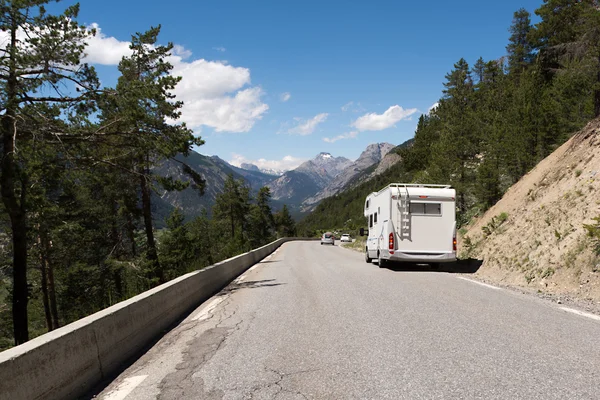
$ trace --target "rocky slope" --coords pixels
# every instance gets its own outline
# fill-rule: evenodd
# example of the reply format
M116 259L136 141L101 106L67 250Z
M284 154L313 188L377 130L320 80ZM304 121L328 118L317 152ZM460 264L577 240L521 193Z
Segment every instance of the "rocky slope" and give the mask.
M367 176L365 180L367 180L381 174L387 170L392 166L401 161L401 157L395 153L387 153L384 157L377 165L374 171Z
M269 175L278 176L282 175L285 171L278 170L272 169L262 169L255 165L250 163L241 163L240 166L241 169L257 172L261 172Z
M595 119L509 189L499 202L469 226L459 242L459 252L464 257L471 257L483 260L483 264L476 274L481 278L495 283L532 289L533 291L586 300L597 305L600 300L600 258L596 252L596 244L588 235L584 225L596 223L591 219L600 215L600 119Z
M233 166L216 156L209 157L192 151L188 157L176 156L177 160L187 163L193 170L201 174L206 182L205 194L201 197L198 192L191 187L180 192L174 191L169 192L158 189L159 192L153 194L153 209L157 226L162 226L165 219L175 207L181 208L185 216L189 218L199 215L203 209L210 211L215 202L216 196L221 193L227 176L231 174L237 179L244 179L252 190L256 191L261 187L273 180L276 176L265 174L259 171L249 171ZM169 176L182 181L190 181L189 177L184 174L179 162L169 160L155 168L154 172L162 176Z
M308 208L315 205L323 199L334 195L347 188L350 183L356 180L357 177L371 167L380 163L384 158L395 146L388 143L378 143L370 145L364 150L356 161L350 164L340 172L324 187L317 193L303 201L303 207ZM382 167L381 172L389 167L389 163L387 167Z
M271 190L273 199L295 203L301 202L308 197L312 196L325 187L348 166L353 162L344 157L334 157L328 153L321 153L313 159L305 162L294 170L285 172L282 176L268 184Z

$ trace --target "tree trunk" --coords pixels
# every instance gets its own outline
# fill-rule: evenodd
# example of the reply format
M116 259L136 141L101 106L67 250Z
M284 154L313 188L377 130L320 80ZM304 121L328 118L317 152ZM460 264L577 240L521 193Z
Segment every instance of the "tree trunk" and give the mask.
M594 113L595 117L599 117L600 115L600 54L599 52L598 59L598 64L597 69L598 67L597 76L597 85L595 90L594 91Z
M111 239L113 247L113 257L118 260L120 257L121 250L120 247L120 241L121 243L119 232L117 225L118 211L118 205L115 200L111 200L112 207L111 210L112 213L111 218Z
M51 249L52 245L46 233L44 232L40 233L42 248L42 254L44 254L45 264L47 275L48 294L49 304L52 322L52 330L60 327L58 315L56 295L53 265L51 258Z
M11 215L11 226L13 234L13 306L12 310L13 314L13 322L15 345L23 344L29 340L28 327L28 316L27 312L28 300L27 269L27 233L24 215L20 212L15 215Z
M51 314L52 314L53 329L58 329L60 326L58 314L56 295L54 275L53 272L53 264L48 259L48 288Z
M231 230L231 237L232 239L235 237L235 233L234 216L233 205L230 205L230 212Z
M18 176L18 168L15 158L15 144L17 132L16 124L18 107L16 65L15 55L17 42L16 37L17 23L14 18L10 30L10 44L7 48L9 52L8 73L5 89L5 111L1 118L0 128L2 132L2 155L0 183L0 192L6 211L10 217L11 225L13 252L13 283L12 312L15 346L24 343L29 340L27 306L28 301L27 278L27 233L26 218L24 207L25 193L23 184L20 196L20 205L14 181Z
M37 240L40 256L41 282L41 286L43 297L43 302L46 322L48 331L52 331L53 329L48 295L47 274L47 261L44 252L40 235L39 234Z
M122 240L122 236L119 230L117 225L118 215L118 203L115 199L112 202L112 215L111 232L112 244L114 249L113 256L115 259L120 261L122 257L123 249L121 248ZM112 278L115 284L117 302L123 298L123 288L121 274L121 269L122 268L118 267L111 270ZM112 305L113 303L111 299L109 299L109 305Z
M146 171L144 168L144 173L140 177L140 183L142 195L142 209L146 234L147 240L147 259L151 262L154 273L159 280L160 283L164 283L165 279L164 274L160 265L158 258L157 250L153 232L151 205L150 189L148 185Z
M113 271L113 277L115 284L116 295L117 299L114 303L121 301L124 297L123 282L121 274L122 269L120 268Z
M135 228L132 217L131 212L130 214L129 209L126 213L127 227L127 231L128 239L130 240L132 256L135 258L137 256L137 252L135 240Z

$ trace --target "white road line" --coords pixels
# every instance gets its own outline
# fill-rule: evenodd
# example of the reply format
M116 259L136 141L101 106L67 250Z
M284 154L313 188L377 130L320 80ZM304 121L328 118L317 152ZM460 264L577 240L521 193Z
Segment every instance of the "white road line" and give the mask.
M496 290L501 290L501 288L499 287L494 286L481 282L467 278L463 277L457 277L460 279L477 284L482 286Z
M217 305L224 301L226 297L222 296L223 297L218 297L211 300L202 311L200 311L197 315L192 318L192 320L199 321L205 320L206 319L210 316L211 312L215 309Z
M600 316L593 314L566 307L559 307L563 310L581 316L600 321Z
M116 389L108 393L103 398L103 400L123 400L139 385L149 376L147 375L142 375L126 378L123 381Z

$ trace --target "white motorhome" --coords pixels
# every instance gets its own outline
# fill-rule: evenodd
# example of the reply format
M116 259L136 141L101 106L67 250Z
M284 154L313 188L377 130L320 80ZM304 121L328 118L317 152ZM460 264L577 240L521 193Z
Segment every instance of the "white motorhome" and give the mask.
M435 266L443 262L452 262L456 260L456 229L455 190L448 185L435 185L392 183L378 192L374 192L367 196L363 211L368 223L368 237L366 243L365 261L370 263L372 259L377 259L381 268L388 261L427 263Z

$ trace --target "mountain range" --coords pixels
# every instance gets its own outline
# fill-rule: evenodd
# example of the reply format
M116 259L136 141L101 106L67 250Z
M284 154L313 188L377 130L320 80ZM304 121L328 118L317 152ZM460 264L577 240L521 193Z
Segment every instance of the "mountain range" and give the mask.
M271 189L273 210L278 210L286 203L295 218L313 209L320 201L382 172L399 161L400 157L393 150L395 146L388 143L370 144L355 161L342 157L335 157L329 153L321 152L314 158L303 163L295 169L287 171L262 170L252 164L242 164L238 167L232 165L217 156L206 156L193 151L186 157L179 155L173 160L168 160L154 169L156 174L184 181L190 180L182 171L181 163L185 163L194 171L202 175L206 182L205 192L202 196L191 186L182 191L159 191L155 193L153 207L157 226L161 226L164 220L174 207L179 207L187 218L193 218L205 210L209 213L223 187L228 175L233 175L237 179L244 180L254 194L262 186L267 186Z

